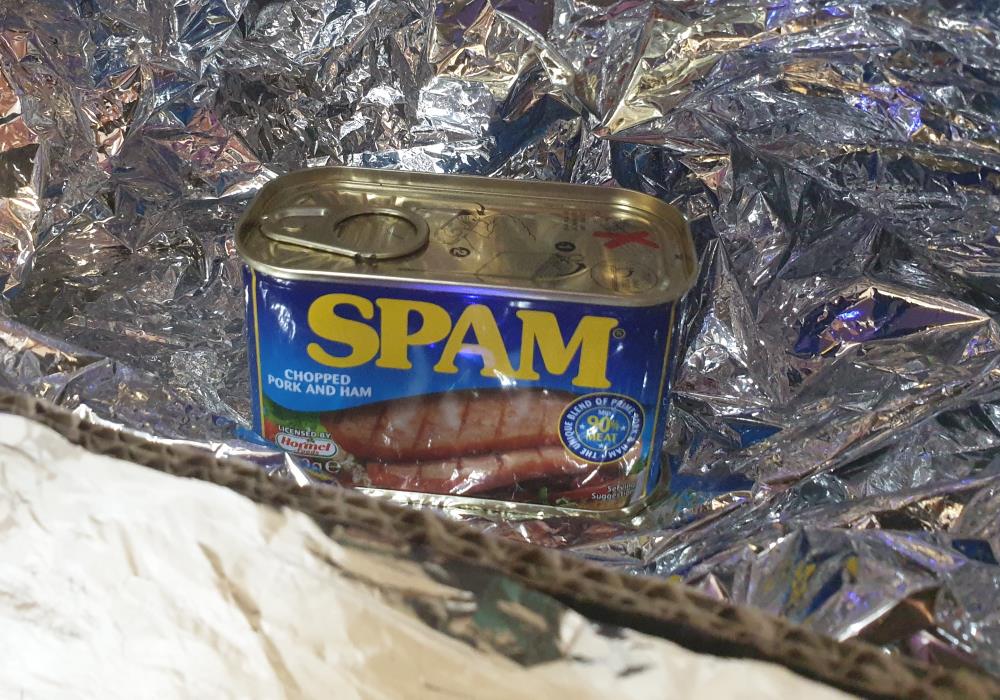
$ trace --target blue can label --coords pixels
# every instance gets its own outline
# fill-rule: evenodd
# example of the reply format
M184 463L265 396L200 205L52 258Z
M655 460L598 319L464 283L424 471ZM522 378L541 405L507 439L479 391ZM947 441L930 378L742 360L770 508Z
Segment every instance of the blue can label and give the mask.
M664 430L673 307L669 303L651 307L595 306L559 300L515 298L507 291L432 285L396 286L287 279L246 270L246 283L254 427L265 439L308 459L318 474L353 485L596 509L620 508L644 496L660 479L659 447Z

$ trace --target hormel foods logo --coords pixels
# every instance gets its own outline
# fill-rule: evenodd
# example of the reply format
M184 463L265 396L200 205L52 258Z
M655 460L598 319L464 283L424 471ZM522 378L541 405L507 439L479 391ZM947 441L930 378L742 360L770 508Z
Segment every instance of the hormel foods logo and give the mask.
M302 437L283 432L279 432L276 436L275 440L278 446L287 451L306 456L333 457L338 451L338 445L330 438L310 437Z

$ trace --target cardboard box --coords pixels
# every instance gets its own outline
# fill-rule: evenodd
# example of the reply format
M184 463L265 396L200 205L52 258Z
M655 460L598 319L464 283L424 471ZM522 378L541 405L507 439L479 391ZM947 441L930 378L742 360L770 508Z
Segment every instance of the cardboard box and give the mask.
M859 695L878 698L954 698L971 699L1000 697L1000 682L969 670L932 667L861 642L839 642L756 610L713 600L683 585L650 577L628 576L564 553L485 535L468 525L446 520L427 510L411 510L355 492L339 489L302 488L290 482L272 479L256 466L238 460L222 460L205 451L181 445L166 445L85 421L73 413L28 396L0 391L0 412L22 415L40 422L95 453L116 457L178 476L200 479L223 485L259 503L296 509L312 517L325 531L375 536L402 552L427 550L444 559L460 561L505 575L552 596L594 620L627 627L670 640L698 652L720 656L757 659L780 664L804 676Z

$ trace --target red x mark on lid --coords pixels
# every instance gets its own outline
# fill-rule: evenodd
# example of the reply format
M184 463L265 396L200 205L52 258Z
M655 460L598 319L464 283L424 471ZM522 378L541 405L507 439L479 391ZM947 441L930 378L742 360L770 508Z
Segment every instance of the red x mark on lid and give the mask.
M603 245L609 249L614 249L630 243L635 243L658 250L660 246L654 241L649 239L651 234L647 231L641 230L630 232L598 231L593 234L595 237L609 239Z

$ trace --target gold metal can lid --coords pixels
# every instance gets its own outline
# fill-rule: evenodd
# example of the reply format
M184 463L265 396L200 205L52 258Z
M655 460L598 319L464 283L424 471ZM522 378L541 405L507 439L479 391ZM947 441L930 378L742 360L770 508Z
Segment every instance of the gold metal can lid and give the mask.
M681 298L694 281L696 265L691 237L681 214L674 208L648 195L625 190L566 184L347 168L318 168L289 173L265 185L238 226L236 241L241 255L253 268L285 278L366 280L387 283L430 283L493 290L501 288L528 298L569 298L590 303L641 307Z

